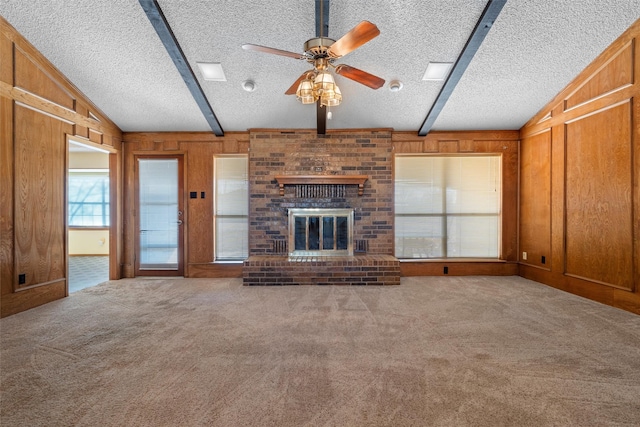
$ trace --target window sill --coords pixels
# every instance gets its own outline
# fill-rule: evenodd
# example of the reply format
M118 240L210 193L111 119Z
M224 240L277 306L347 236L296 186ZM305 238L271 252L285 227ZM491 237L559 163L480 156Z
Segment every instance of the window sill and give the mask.
M108 230L111 228L108 226L69 226L68 229L71 230Z

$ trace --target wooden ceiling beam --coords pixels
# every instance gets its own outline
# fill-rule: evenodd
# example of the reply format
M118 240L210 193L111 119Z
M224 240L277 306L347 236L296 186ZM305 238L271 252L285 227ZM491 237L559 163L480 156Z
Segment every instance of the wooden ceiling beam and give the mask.
M152 25L156 31L171 58L200 109L213 132L217 136L224 136L224 132L195 75L186 58L157 1L153 0L139 0L139 2Z
M500 13L507 0L489 0L472 33L455 63L438 95L426 117L418 133L419 136L425 136L431 129L436 120L465 71L495 21Z
M316 37L328 37L329 16L330 2L329 0L315 0L315 19ZM319 99L316 103L317 127L317 134L326 135L327 108L322 106Z

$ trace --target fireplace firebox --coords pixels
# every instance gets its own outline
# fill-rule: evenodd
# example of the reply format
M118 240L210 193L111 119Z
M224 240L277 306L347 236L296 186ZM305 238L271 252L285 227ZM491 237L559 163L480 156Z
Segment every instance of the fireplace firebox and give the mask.
M353 229L354 213L352 209L289 208L289 256L353 256Z

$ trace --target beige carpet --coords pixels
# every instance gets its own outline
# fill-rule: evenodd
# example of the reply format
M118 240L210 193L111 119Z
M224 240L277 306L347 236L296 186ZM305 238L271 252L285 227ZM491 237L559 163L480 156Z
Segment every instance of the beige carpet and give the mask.
M514 426L640 426L640 316L605 306L517 277L428 277L403 279L400 287L242 287L240 279L145 279L114 281L76 292L68 298L1 320L0 426Z

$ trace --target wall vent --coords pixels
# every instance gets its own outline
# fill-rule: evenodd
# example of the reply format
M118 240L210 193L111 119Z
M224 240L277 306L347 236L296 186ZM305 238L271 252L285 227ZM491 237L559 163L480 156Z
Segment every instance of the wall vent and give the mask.
M310 184L301 184L295 186L296 198L344 198L346 192L345 185L332 185Z

